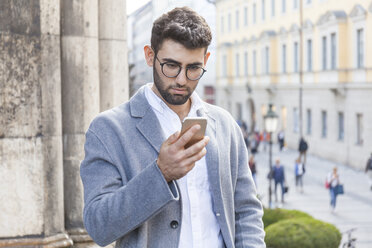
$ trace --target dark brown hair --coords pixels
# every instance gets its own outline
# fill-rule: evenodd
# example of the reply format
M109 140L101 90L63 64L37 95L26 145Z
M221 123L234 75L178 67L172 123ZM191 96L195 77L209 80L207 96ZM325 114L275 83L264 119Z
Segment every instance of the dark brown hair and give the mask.
M156 55L159 50L164 40L169 39L173 40L180 43L184 46L189 49L206 48L211 44L212 36L210 28L203 17L202 17L192 9L188 7L183 7L181 8L176 8L164 14L160 17L153 23L151 39L151 45Z

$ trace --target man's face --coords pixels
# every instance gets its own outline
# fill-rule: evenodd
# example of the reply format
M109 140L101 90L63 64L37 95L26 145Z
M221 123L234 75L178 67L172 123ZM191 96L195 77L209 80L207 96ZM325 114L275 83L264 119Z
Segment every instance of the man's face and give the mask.
M153 69L154 83L159 94L168 104L175 105L182 105L186 103L195 89L199 81L199 80L194 81L190 80L186 77L186 69L191 66L197 66L204 67L209 56L209 53L205 54L205 48L192 49L192 50L186 48L179 43L168 39L163 42L156 56L153 61ZM169 62L176 65L179 65L183 68L176 78L169 78L164 75L160 63Z

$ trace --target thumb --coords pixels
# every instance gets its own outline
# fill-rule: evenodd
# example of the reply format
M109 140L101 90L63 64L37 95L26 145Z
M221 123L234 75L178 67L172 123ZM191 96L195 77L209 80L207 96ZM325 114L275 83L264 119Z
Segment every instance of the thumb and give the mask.
M168 144L172 144L177 141L180 133L179 131L178 131L174 133L168 137L167 142Z

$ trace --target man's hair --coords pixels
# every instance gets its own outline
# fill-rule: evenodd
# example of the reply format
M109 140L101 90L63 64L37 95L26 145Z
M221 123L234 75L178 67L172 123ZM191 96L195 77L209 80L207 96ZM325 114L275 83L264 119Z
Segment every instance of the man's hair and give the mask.
M164 40L169 39L173 40L181 44L185 47L189 49L206 48L211 44L212 36L210 28L203 17L202 17L192 9L188 7L183 7L181 8L176 8L164 14L160 17L153 23L151 39L151 45L156 55L158 51L159 51Z

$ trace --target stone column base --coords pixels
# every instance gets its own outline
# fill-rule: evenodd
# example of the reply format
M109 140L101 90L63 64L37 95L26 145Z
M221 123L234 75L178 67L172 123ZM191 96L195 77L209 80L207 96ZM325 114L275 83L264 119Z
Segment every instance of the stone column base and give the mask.
M74 244L71 238L65 233L61 233L56 235L47 237L34 237L24 238L4 239L0 240L0 247L12 247L33 248L37 247L44 248L51 248L70 247Z
M101 247L97 245L88 234L85 229L81 228L77 228L68 230L67 231L73 242L73 247L76 248L96 248ZM115 243L113 243L109 245L104 248L111 248L115 246Z

